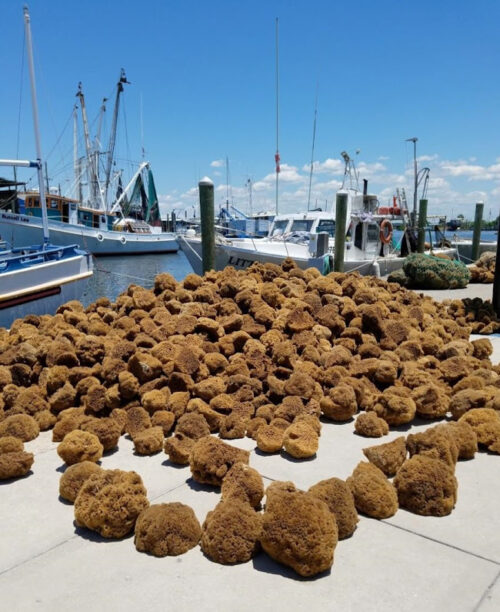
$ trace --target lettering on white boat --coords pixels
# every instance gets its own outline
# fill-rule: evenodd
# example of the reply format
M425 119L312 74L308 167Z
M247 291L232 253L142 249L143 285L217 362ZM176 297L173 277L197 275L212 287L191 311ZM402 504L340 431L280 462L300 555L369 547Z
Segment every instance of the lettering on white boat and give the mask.
M228 261L228 265L232 265L236 267L246 268L247 267L253 263L255 261L242 258L237 258L233 256L230 256Z
M2 213L1 218L7 220L20 221L29 223L30 221L29 217L20 216L14 214Z

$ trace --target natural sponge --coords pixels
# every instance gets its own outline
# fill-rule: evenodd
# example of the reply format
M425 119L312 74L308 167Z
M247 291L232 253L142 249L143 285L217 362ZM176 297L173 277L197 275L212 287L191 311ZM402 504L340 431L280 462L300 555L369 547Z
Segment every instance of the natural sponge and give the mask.
M219 439L210 436L206 436L197 441L193 447L189 459L191 472L193 479L201 483L211 484L216 486L220 486L224 477L233 465L238 462L242 462L248 465L249 457L249 452L232 446L223 442Z
M286 483L283 487L277 486L273 487L272 494L268 494L263 520L261 544L266 553L277 561L293 568L299 575L309 577L327 570L333 565L334 552L338 539L338 533L335 518L325 503L310 493L295 490Z
M378 438L388 434L389 430L389 426L385 420L377 416L376 412L364 412L358 416L354 424L355 432L359 435L366 437Z
M39 435L40 429L36 420L32 417L26 414L16 414L7 417L2 421L0 423L0 437L7 436L13 436L25 442L31 441Z
M12 436L6 436L4 437L0 437L0 455L5 453L16 452L22 452L24 449L24 445L22 440L16 437Z
M152 505L141 512L135 524L135 545L138 551L146 552L158 557L173 556L183 554L198 544L201 536L201 528L193 510L188 506L181 503L174 502Z
M97 462L102 457L103 451L103 447L97 436L89 432L74 430L67 434L57 448L57 453L67 465L72 465L84 461L90 461Z
M351 489L354 497L356 507L359 512L378 519L388 518L396 513L398 505L397 493L393 486L388 480L383 472L373 464L365 462L360 462L354 470L352 475L347 479L347 483Z
M72 465L68 467L61 477L59 483L59 493L62 498L72 503L74 503L79 491L87 479L92 475L101 471L101 468L95 463L91 461L83 461L83 462Z
M233 497L225 501L220 502L213 511L208 513L202 528L201 547L204 553L212 560L222 564L242 563L250 560L257 550L262 527L262 517L247 503L237 498Z
M293 457L299 459L312 457L317 453L319 442L319 438L318 434L310 424L304 421L296 421L286 429L284 434L283 445L287 453Z
M404 463L398 472L394 480L394 484L397 490L400 506L419 515L443 516L448 515L454 507L457 499L457 488L458 484L451 467L442 461L425 455L415 455Z
M407 450L404 436L400 436L391 442L370 447L363 449L363 453L369 461L381 470L386 476L391 477L395 475L397 471L405 461Z
M102 470L101 472L90 476L84 483L75 500L75 518L77 525L96 531L105 538L121 538L131 532L141 511L148 507L147 493L141 478L137 473L118 470Z
M34 460L33 454L22 451L17 451L13 452L0 453L0 480L4 480L12 478L17 478L25 475L29 472Z
M140 455L151 455L159 452L163 449L164 437L163 429L159 426L155 426L137 433L133 438L135 452Z
M309 493L320 499L326 503L330 511L334 514L338 530L338 538L341 540L351 536L355 530L359 519L355 506L353 494L345 481L338 478L332 478L321 481L309 488Z
M264 487L262 478L258 471L250 467L244 463L235 463L223 479L221 489L222 499L225 501L233 498L237 498L248 503L254 508L258 507L264 494Z

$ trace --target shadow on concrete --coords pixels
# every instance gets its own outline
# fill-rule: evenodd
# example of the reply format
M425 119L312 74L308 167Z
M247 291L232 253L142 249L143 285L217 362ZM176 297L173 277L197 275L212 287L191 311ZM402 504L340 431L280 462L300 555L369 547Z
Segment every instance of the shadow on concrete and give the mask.
M64 498L60 495L58 497L59 502L60 502L65 505L69 506L73 506L74 505L73 502L71 502Z
M0 480L0 486L3 486L8 485L15 482L16 481L21 481L25 479L34 473L31 469L25 475L11 478L3 480Z
M279 575L296 581L305 582L312 582L316 580L330 575L332 569L329 569L321 573L311 577L303 577L296 573L293 569L279 563L270 558L266 553L262 552L252 559L254 569L258 571L270 574Z
M75 520L73 523L75 530L75 534L81 537L86 540L97 543L110 543L119 542L131 538L134 534L133 530L128 534L121 538L106 538L102 536L96 532L83 527L77 526Z
M312 457L302 458L296 458L287 453L283 448L280 452L280 456L284 459L290 462L295 463L302 463L307 462L305 463L315 460L317 457L315 453Z
M199 492L206 492L210 493L219 494L221 490L213 485L199 483L192 478L192 477L186 480L186 484L193 490Z
M179 464L173 462L169 459L167 459L161 463L162 466L171 467L177 469L184 469L189 468L189 465L185 465Z

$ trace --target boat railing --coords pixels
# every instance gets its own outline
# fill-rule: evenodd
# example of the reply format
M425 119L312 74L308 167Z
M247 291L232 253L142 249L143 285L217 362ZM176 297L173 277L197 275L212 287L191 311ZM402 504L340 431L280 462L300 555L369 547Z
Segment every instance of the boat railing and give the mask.
M49 246L43 249L41 246L21 247L12 249L7 256L3 256L0 260L0 271L3 272L17 270L32 266L36 264L57 260L76 255L76 251L79 245L58 246Z

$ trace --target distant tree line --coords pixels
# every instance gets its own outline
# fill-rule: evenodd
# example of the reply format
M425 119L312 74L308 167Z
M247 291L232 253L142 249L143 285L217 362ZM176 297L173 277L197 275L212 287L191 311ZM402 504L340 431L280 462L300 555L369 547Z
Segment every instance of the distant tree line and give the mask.
M500 215L493 220L482 220L481 229L484 230L498 230L500 221ZM460 229L465 230L472 230L474 226L474 220L465 219L463 214L457 215L457 220L460 221Z

